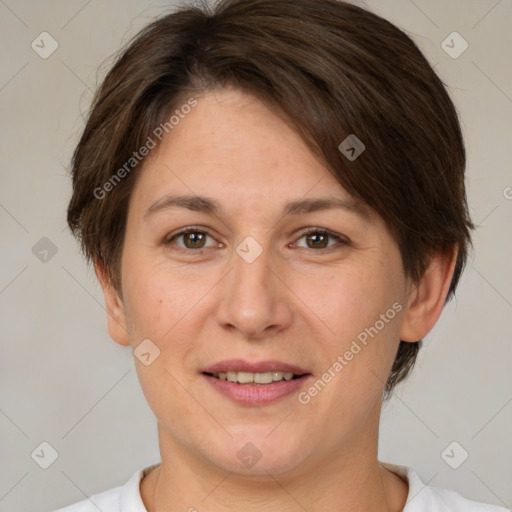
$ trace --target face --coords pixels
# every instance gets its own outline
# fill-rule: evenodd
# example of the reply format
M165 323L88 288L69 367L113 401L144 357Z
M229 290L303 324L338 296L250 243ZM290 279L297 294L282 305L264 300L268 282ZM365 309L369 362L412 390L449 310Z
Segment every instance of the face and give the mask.
M142 389L159 423L159 435L166 443L227 471L250 474L283 473L321 464L336 464L340 456L371 449L377 432L382 394L398 346L409 294L397 246L379 216L355 202L312 154L291 127L254 98L226 88L199 98L197 106L169 133L156 153L150 156L137 181L130 200L122 262L122 300L118 298L114 314L127 331L111 325L111 334L120 343L150 348L145 364L135 358ZM273 383L252 384L223 381L214 374L229 372L229 378ZM296 374L292 380L285 380L285 371ZM262 457L253 467L251 459ZM154 361L155 346L160 352Z

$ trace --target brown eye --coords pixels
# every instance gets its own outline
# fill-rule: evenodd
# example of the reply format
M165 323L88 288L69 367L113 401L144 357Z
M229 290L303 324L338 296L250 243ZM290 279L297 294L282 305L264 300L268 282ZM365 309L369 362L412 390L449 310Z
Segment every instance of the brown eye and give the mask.
M175 246L179 249L184 250L192 250L190 251L204 249L209 247L205 245L208 237L212 238L208 233L195 229L189 229L180 232L165 240L165 245ZM180 239L182 243L177 243Z
M306 248L311 249L325 249L330 248L335 245L347 245L348 243L345 239L340 236L330 232L316 229L317 230L310 230L309 232L303 233L299 240L304 239L306 240ZM329 245L330 238L336 242Z
M205 233L197 232L188 232L183 234L183 240L186 247L193 249L199 248L203 248L206 237Z
M328 241L329 235L321 233L315 233L306 235L307 244L309 248L326 248L328 245Z

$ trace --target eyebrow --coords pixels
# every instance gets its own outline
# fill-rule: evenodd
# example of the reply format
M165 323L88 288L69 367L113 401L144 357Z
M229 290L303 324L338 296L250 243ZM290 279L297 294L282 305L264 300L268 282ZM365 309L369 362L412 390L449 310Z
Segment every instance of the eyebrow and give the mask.
M303 199L291 202L284 206L281 216L298 215L305 214L323 210L340 209L356 214L361 217L369 220L369 212L362 202L352 198L323 197L319 198ZM158 212L174 208L183 208L188 210L210 214L217 216L222 214L224 210L218 202L212 198L194 195L166 195L158 200L149 207L144 214L144 219Z

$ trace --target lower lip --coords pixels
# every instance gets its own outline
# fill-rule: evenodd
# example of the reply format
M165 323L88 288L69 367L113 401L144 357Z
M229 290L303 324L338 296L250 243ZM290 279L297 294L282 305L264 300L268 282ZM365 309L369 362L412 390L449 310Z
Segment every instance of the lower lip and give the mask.
M238 403L242 405L256 406L265 405L274 402L283 397L298 391L311 376L309 375L287 381L283 380L264 385L252 384L241 384L235 383L225 380L218 379L209 375L202 374L216 390Z

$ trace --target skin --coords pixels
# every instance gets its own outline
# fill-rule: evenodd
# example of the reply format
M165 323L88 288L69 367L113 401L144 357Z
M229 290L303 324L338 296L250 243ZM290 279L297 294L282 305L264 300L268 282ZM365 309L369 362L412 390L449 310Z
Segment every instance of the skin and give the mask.
M135 349L147 337L160 349L160 356L147 366L134 359L142 389L157 419L162 464L141 481L141 496L148 511L260 511L399 511L405 506L408 484L380 465L377 456L378 429L383 391L400 339L413 342L426 336L441 313L455 263L455 252L435 256L421 281L413 284L404 274L399 250L381 218L369 210L334 209L282 216L284 204L306 198L335 197L350 201L350 197L289 125L253 97L232 89L221 89L198 98L198 104L163 140L162 145L149 156L137 181L130 200L121 265L122 290L114 290L100 265L95 267L105 295L109 332L114 341ZM222 395L200 374L205 367L226 359L239 358L255 361L274 359L305 367L313 376L301 391L318 379L349 347L358 334L374 324L396 302L403 308L306 406L299 402L295 393L262 407L241 406ZM163 208L146 215L147 209L169 194L205 195L218 201L224 210L216 215L179 208ZM249 235L262 247L261 255L249 264L237 254L236 247ZM263 455L256 465L248 469L238 458L236 453L250 441ZM208 236L201 243L183 236L170 240L178 231L190 226ZM329 230L345 239L303 236L306 228Z

